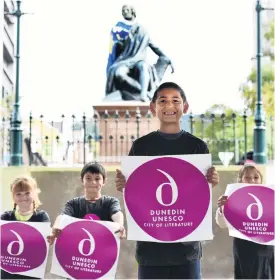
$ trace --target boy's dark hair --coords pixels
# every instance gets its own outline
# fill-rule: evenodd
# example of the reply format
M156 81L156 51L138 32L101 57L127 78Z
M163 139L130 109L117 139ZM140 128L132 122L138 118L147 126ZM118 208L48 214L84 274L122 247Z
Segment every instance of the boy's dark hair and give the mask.
M89 172L89 173L96 174L101 174L104 180L106 179L106 172L103 166L96 162L89 162L82 168L81 173L81 180L83 180L84 175Z
M164 82L166 83L162 83L155 91L151 102L154 103L156 102L157 98L159 92L164 89L168 89L168 88L177 90L180 94L183 100L183 102L187 101L186 96L182 88L177 84L173 82Z

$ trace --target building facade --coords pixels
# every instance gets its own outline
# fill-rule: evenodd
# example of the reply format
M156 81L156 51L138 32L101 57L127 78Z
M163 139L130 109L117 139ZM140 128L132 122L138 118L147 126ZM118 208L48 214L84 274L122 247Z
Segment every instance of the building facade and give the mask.
M1 103L0 118L1 123L0 156L0 160L3 164L9 159L7 159L9 152L7 149L8 145L5 142L9 141L9 136L4 132L8 130L4 129L10 125L10 119L13 106L14 93L15 89L15 56L14 58L15 50L16 18L13 16L5 13L12 13L15 9L15 0L1 0L0 3L0 70L0 92L1 90L0 99Z
M2 98L11 94L13 94L14 90L14 84L15 62L14 54L15 52L15 32L16 26L15 21L15 17L10 15L4 14L6 12L12 12L15 8L14 1L10 0L3 0L1 6L2 4L2 14L3 14L1 26L2 42L1 41L3 55L2 58L2 81L1 88L2 94Z

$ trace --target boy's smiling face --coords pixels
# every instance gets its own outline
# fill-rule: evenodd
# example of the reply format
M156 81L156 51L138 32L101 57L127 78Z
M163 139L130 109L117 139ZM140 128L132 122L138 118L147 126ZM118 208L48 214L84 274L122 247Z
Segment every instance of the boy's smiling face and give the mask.
M92 195L100 193L103 186L104 186L105 182L102 175L97 173L86 172L83 178L83 184L85 193L88 197Z
M186 101L184 102L180 93L178 90L171 88L167 88L160 91L159 92L155 103L151 103L150 106L151 111L154 116L157 116L161 123L165 123L170 124L175 123L179 123L180 120L183 114L185 114L188 110L188 104Z

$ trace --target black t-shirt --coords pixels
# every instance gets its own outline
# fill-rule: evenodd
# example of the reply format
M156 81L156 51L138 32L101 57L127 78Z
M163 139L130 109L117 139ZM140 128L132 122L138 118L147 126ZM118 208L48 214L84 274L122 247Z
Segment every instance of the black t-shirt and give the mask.
M105 221L112 221L111 217L118 212L121 211L120 203L118 199L114 197L103 195L101 195L103 196L99 199L95 201L91 202L85 199L85 197L78 197L74 198L66 203L62 213L67 215L70 216L81 219L85 217L85 215L90 214L96 215L100 220Z
M234 279L274 279L274 246L270 245L264 245L255 243L250 241L237 238L233 238L233 245L234 267Z
M36 210L27 222L50 222L50 220L49 216L46 211L40 210ZM15 212L15 210L11 211L8 211L4 212L1 216L1 220L12 221L16 221Z
M250 261L250 258L265 257L270 258L274 258L274 246L270 245L264 245L256 243L246 240L237 238L233 238L233 252L235 256L238 256L238 259L242 260L246 261L244 262Z
M50 222L50 220L49 216L45 211L41 210L36 210L34 213L27 222ZM7 272L3 270L1 270L1 279L40 279L38 278L30 277L17 274L12 274ZM16 221L15 212L16 211L5 211L1 216L1 220L12 221Z
M205 142L189 133L184 131L176 134L167 134L156 131L144 136L134 141L128 156L152 156L173 155L196 154L208 154L209 152L208 148ZM182 265L199 259L202 255L201 242L168 243L144 242L138 241L136 249L136 258L139 264L150 266L165 266Z

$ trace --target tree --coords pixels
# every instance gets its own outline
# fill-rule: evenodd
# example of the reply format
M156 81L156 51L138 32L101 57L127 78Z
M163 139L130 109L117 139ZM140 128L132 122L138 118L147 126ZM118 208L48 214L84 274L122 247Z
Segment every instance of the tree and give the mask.
M274 62L274 20L272 20L267 27L267 29L264 35L264 36L266 43L266 48L264 50L264 54L265 56L269 56L272 61Z
M14 94L5 94L1 100L1 113L2 117L4 117L7 121L10 118L13 110L14 96Z
M223 104L215 104L207 109L205 113L200 116L195 118L193 126L195 135L203 138L208 143L213 160L215 162L219 161L218 152L229 151L235 153L235 157L232 162L236 161L236 163L245 152L245 142L246 144L246 151L252 150L253 144L253 131L254 123L253 116L248 113L244 118L244 112L235 110ZM246 139L245 136L245 122L246 124Z
M268 64L263 67L262 72L262 93L263 103L266 115L269 116L274 116L274 69L272 65ZM251 111L254 115L256 107L255 106L257 90L256 69L253 69L246 82L241 86L242 96L244 99L247 106Z
M274 116L275 107L274 106L274 21L272 20L265 28L264 36L265 40L265 45L266 47L264 53L266 57L265 61L266 61L262 68L262 95L264 108L267 116ZM255 111L255 107L257 88L257 71L254 67L245 82L241 85L240 89L242 94L243 99L244 99L247 106L254 115Z
M1 115L0 124L1 131L0 148L0 157L2 162L6 162L8 157L7 156L9 153L10 131L11 120L11 116L13 109L14 95L5 93L2 97L1 100L1 108L0 117Z
M208 143L213 160L215 162L219 161L218 153L222 151L230 151L235 152L235 161L238 161L238 156L242 156L246 152L253 150L253 140L254 118L256 98L257 74L255 67L254 67L244 83L242 84L240 88L242 96L247 106L247 117L244 117L244 112L235 110L222 104L215 104L205 111L205 113L200 116L195 118L193 126L195 135L203 138ZM268 145L267 151L268 155L274 155L274 135L272 138L272 125L274 125L274 53L274 21L271 21L265 28L264 39L265 37L265 42L264 55L267 56L265 60L266 62L262 68L262 93L265 112L267 116L267 141ZM246 125L246 139L245 136L245 123Z

